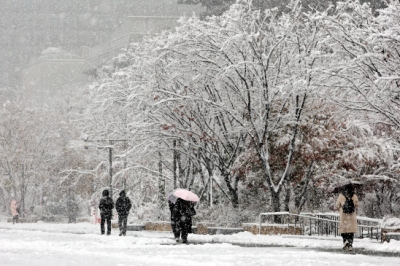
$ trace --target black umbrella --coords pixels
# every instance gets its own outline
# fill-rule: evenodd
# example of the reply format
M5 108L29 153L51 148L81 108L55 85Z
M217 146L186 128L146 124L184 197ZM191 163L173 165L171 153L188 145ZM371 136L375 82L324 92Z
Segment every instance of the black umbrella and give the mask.
M363 183L359 181L349 180L347 182L338 184L339 185L335 186L331 193L335 193L336 194L340 193L346 188L350 186L351 187L355 190L355 191L360 192L363 186Z

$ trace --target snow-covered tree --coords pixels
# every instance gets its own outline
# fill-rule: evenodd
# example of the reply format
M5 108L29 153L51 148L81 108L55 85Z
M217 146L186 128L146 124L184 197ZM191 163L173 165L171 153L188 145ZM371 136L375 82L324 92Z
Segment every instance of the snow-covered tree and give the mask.
M319 16L323 23L321 27L326 35L325 39L321 40L329 53L325 53L327 65L323 73L326 77L325 84L336 91L331 94L336 103L348 109L357 111L362 115L367 114L366 118L371 119L376 123L382 123L391 125L397 128L400 126L399 119L399 71L398 67L399 62L398 39L399 13L400 6L398 1L391 2L387 8L380 11L380 15L375 17L369 4L361 4L357 1L347 1L338 5L334 15L330 16Z
M367 25L380 24L366 5L358 5L353 2L339 3L335 12L304 13L298 3L289 4L288 11L281 14L275 9L261 11L251 5L251 1L239 1L222 15L202 20L195 18L183 18L176 32L165 32L159 36L146 38L143 42L135 44L115 59L112 65L104 69L105 76L91 90L91 103L86 118L84 134L91 141L108 141L118 138L128 139L126 146L118 153L127 162L124 172L140 169L146 173L143 180L158 188L159 202L164 188L187 187L203 194L209 189L209 179L222 197L227 197L234 207L239 207L241 191L254 186L267 190L261 198L270 197L272 211L280 211L282 201L286 211L291 203L298 212L306 205L308 188L327 192L337 176L342 175L368 179L382 174L393 176L397 154L392 150L396 142L378 133L378 128L364 118L384 119L391 135L396 132L395 123L389 123L389 111L396 106L396 102L390 102L390 108L370 96L362 98L366 84L371 87L385 79L373 80L375 63L356 39L375 28ZM382 111L369 114L374 103ZM346 13L353 4L357 7L351 16ZM380 66L387 72L394 67L389 64ZM353 111L342 114L341 106ZM352 53L359 53L360 57L353 61ZM367 79L362 75L369 72Z
M0 145L1 157L0 155L1 187L3 196L5 196L4 200L9 201L11 196L15 197L21 202L22 212L27 211L27 206L31 206L37 204L41 201L46 189L45 181L48 179L51 169L51 163L57 152L53 147L53 142L57 137L57 127L53 120L44 118L48 115L41 110L26 108L21 100L5 102L1 108L0 129Z

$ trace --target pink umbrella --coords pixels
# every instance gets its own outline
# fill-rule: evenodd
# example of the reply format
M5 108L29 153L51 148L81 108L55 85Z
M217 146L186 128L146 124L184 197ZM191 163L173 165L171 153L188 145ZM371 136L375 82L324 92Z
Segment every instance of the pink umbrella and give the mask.
M177 189L169 193L169 194L167 198L173 203L175 204L177 199L180 198L186 201L197 202L199 201L199 197L194 193L186 189Z

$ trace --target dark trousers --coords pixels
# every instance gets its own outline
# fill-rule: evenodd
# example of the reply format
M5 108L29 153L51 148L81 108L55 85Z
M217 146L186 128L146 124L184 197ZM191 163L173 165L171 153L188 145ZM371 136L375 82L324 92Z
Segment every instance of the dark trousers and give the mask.
M18 223L18 215L14 215L16 216L13 216L13 224L16 223Z
M119 228L121 233L125 235L126 234L127 226L127 217L129 216L118 216L118 222Z
M109 216L101 216L101 224L100 222L101 228L101 234L104 234L105 232L105 222L107 222L107 233L108 235L111 234L111 217Z
M180 238L180 232L178 226L179 226L177 221L176 221L172 219L171 220L171 227L175 238Z
M188 229L188 225L185 223L181 222L180 231L180 235L182 240L185 242L187 241L189 231Z
M191 227L189 223L183 219L178 219L180 220L172 220L171 222L172 230L176 239L177 239L181 238L185 243L187 241L188 233L192 232L191 231Z
M345 241L347 240L350 245L351 246L352 246L354 238L354 233L342 233L341 235L343 239L343 243L347 242Z

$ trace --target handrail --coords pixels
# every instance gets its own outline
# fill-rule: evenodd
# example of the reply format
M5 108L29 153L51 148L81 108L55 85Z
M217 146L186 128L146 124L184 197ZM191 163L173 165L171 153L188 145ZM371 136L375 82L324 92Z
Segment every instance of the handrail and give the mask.
M258 232L261 235L262 217L265 216L273 216L278 215L282 216L297 217L310 220L310 236L312 233L312 224L311 220L315 221L314 226L318 228L318 234L326 229L326 234L330 230L336 234L333 235L337 235L338 228L337 226L340 222L339 220L331 219L323 217L317 217L320 216L329 216L339 218L340 215L335 213L315 213L297 214L286 212L267 212L265 213L260 213L259 217ZM372 239L373 231L376 228L376 234L378 239L379 233L379 228L378 224L380 223L380 219L374 219L366 217L358 217L357 220L359 228L360 237L362 238L364 233L365 228ZM359 222L367 222L369 225L362 224ZM371 221L373 223L378 223L375 225L370 225ZM287 224L289 228L289 217ZM303 222L303 227L305 226L305 222ZM326 221L325 228L323 226ZM323 224L316 224L321 223Z

